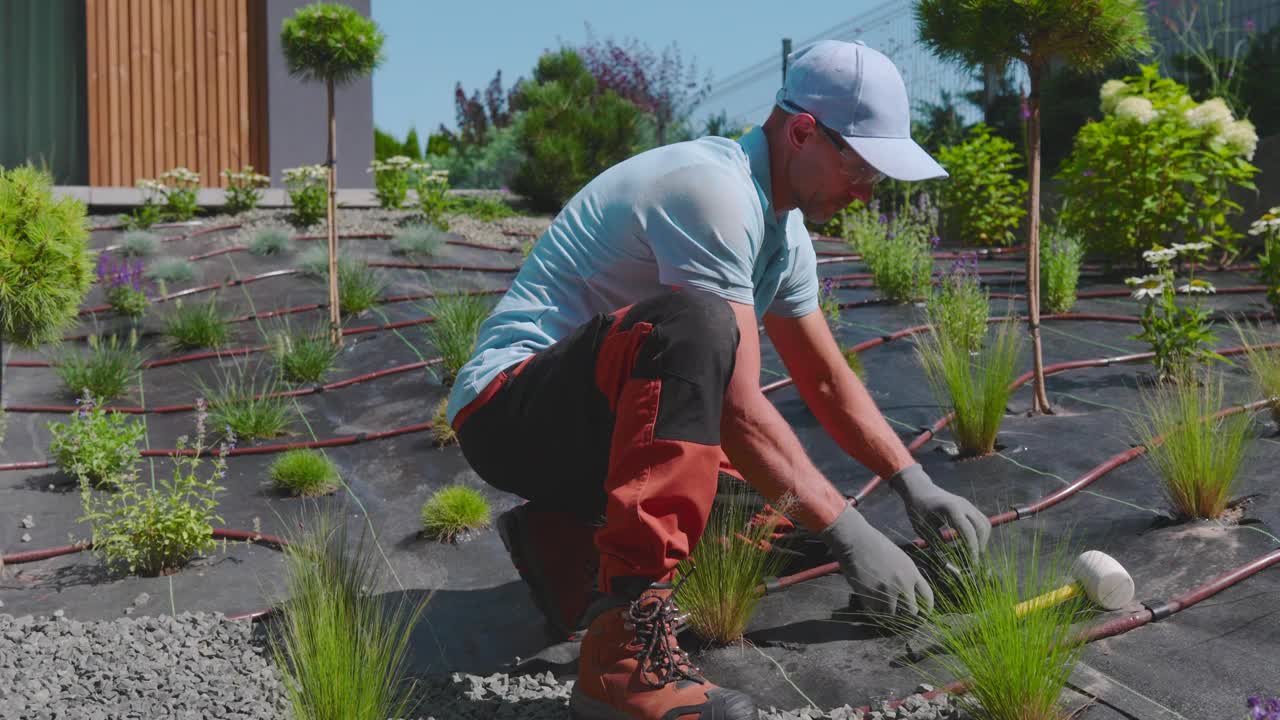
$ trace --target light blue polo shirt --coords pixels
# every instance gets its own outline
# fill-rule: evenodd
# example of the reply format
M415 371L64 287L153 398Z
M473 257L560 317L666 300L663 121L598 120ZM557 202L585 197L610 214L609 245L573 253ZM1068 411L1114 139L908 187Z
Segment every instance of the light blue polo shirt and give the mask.
M533 247L510 287L480 328L476 349L457 377L448 402L449 422L504 369L548 347L596 315L610 312L677 286L697 288L733 302L753 305L759 318L766 312L795 318L818 310L818 285L814 247L798 209L777 216L773 211L767 141L759 126L736 141L713 136L656 148L621 162L596 177L570 200Z

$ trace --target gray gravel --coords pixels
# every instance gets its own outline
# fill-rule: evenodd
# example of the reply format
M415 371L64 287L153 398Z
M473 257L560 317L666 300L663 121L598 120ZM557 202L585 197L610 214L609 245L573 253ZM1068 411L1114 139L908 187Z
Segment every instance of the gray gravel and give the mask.
M287 705L277 670L251 623L227 620L219 613L183 613L177 616L124 617L114 621L82 622L64 618L60 611L48 617L0 615L0 717L7 720L199 718L258 719L288 718ZM480 676L465 674L418 679L416 717L433 720L536 719L565 719L573 681L559 681L549 672L537 674ZM914 695L897 711L884 707L865 716L848 706L824 712L813 707L795 710L762 709L759 717L774 720L828 719L835 720L941 720L965 718L943 698L928 702Z

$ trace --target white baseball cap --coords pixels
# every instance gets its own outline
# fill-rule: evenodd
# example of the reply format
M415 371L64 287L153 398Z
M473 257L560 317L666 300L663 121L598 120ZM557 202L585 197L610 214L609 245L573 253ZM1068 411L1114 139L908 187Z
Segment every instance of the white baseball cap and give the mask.
M776 104L788 112L804 112L812 115L821 124L837 132L869 164L889 177L899 180L914 181L948 176L946 171L910 137L910 108L904 83L895 65L883 54L859 42L821 40L790 54L784 86L777 93Z

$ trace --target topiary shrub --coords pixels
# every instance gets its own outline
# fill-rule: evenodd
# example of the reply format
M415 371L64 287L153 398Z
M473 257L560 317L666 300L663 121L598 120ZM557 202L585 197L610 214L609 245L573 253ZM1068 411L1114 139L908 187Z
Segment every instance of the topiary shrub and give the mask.
M983 245L1012 245L1016 237L1015 232L1026 211L1027 182L1013 175L1019 167L1019 157L1012 143L991 133L991 128L979 122L969 132L967 139L959 144L942 148L937 158L950 176L941 186L941 204L951 230L965 243Z
M579 56L573 50L563 49L542 55L534 72L533 81L521 84L515 103L524 110L516 127L516 145L525 158L513 181L513 189L527 198L536 210L556 211L574 194L599 173L631 155L638 141L639 109L613 92L597 93L596 82Z

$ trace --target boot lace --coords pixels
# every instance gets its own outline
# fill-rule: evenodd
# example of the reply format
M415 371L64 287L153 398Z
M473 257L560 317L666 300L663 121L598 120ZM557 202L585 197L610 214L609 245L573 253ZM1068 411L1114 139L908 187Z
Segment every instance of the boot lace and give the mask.
M675 640L674 627L682 620L674 600L678 588L690 576L685 574L665 599L655 595L642 596L631 604L627 613L628 624L636 631L636 643L642 648L635 657L641 661L642 681L651 688L658 689L672 682L683 680L705 683L698 668L693 665L686 652L679 647ZM649 680L651 674L656 680Z

